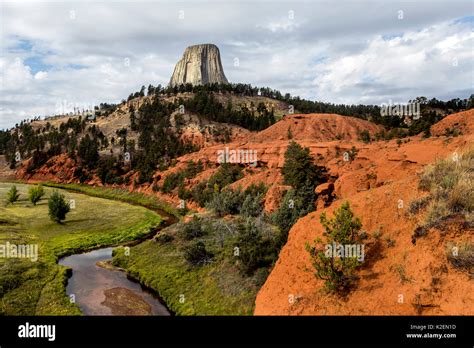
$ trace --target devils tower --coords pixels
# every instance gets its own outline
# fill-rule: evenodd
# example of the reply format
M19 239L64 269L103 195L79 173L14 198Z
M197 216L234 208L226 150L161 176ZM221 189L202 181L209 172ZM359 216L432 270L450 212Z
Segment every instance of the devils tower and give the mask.
M201 44L187 47L181 59L176 65L169 84L172 86L189 83L193 85L201 85L213 83L228 83L228 81L223 70L218 47L213 44Z

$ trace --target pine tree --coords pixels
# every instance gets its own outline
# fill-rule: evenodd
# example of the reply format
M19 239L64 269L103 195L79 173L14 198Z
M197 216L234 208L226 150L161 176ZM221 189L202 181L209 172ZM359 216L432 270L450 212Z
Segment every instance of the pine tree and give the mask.
M41 184L38 185L33 187L32 186L29 190L29 198L32 203L36 206L36 205L41 199L44 195L44 190Z
M304 148L294 141L291 141L285 153L285 162L281 172L284 177L284 183L290 185L297 190L303 187L307 182L311 182L316 186L319 182L320 172L320 168L313 164L313 160L310 154L309 148Z
M19 199L20 195L15 185L13 185L10 189L7 194L7 203L12 204L16 202Z
M60 194L58 191L54 191L50 197L48 201L49 213L50 219L55 222L60 223L66 218L66 214L70 211L70 205L66 201L64 195Z
M306 245L306 249L310 254L316 277L325 280L325 286L329 291L338 293L348 289L357 278L354 274L355 269L362 263L355 257L348 257L348 255L336 256L334 248L328 256L327 250L327 246L340 246L353 245L360 241L359 232L362 226L360 220L353 214L347 201L335 212L333 219L328 219L324 211L320 216L320 221L325 230L323 236L327 238L324 243L320 238L316 239L314 246Z
M92 140L88 133L84 138L81 139L78 150L78 155L82 160L86 166L91 167L89 168L95 167L99 159L98 146L97 142L93 138Z

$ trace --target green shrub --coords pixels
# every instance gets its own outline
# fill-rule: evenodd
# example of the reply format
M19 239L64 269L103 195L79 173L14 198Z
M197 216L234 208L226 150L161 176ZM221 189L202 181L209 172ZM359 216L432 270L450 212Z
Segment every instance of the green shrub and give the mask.
M191 189L191 196L194 201L199 204L200 207L205 207L206 203L209 202L212 198L214 191L210 186L209 188L208 182L204 181L201 181Z
M7 204L13 204L19 199L20 195L15 185L13 185L10 189L7 194Z
M449 192L447 199L447 205L449 209L453 212L474 212L474 178L468 178L466 175L460 178Z
M190 198L191 198L191 192L190 192L187 190L186 190L184 181L183 181L179 183L178 188L178 197L181 199L186 200Z
M191 196L185 189L185 179L189 179L194 178L197 174L203 170L203 166L200 160L196 163L193 160L189 161L184 169L177 172L168 174L165 178L161 190L165 193L169 193L177 187L179 188L178 196L183 199L187 199Z
M66 218L66 214L70 211L69 203L66 202L64 195L60 194L58 191L54 191L50 197L48 201L49 213L51 220L55 222L60 223Z
M92 179L92 176L89 174L87 174L85 169L81 166L78 166L74 171L73 176L78 179L79 179L80 183L83 183L87 181Z
M167 244L173 241L174 239L175 238L171 235L166 233L159 233L154 239L154 241L162 245Z
M201 160L200 159L197 163L191 160L187 162L187 165L185 169L184 168L184 173L183 173L186 178L191 179L189 178L194 178L197 174L203 171L203 165Z
M279 227L280 231L278 243L281 248L286 243L289 231L299 218L300 218L315 210L315 206L316 194L315 196L313 185L309 182L298 191L293 189L288 191L285 195L282 202L277 210L271 216L272 221Z
M239 268L241 272L246 275L252 275L257 269L271 265L275 260L277 256L278 248L276 248L274 241L269 235L265 236L262 230L265 226L263 224L257 225L256 221L252 219L247 219L245 223L241 222L238 226L238 237L236 246L239 251Z
M359 140L363 141L365 143L369 143L371 142L371 138L370 134L368 130L364 130L359 133Z
M241 207L240 212L244 217L256 217L260 215L262 213L263 209L263 200L264 196L261 193L255 196L248 194L246 195Z
M47 162L49 158L47 154L47 153L37 150L33 152L33 154L31 160L28 165L26 169L27 173L32 173L43 165Z
M244 196L249 195L256 196L260 194L263 196L266 194L267 190L267 188L264 183L260 182L259 184L252 184L247 187L244 191Z
M243 176L242 172L242 168L237 164L226 163L222 163L217 171L213 174L209 180L209 186L213 188L216 184L219 190L222 190L226 186L242 178Z
M280 230L279 241L280 246L283 246L286 242L289 231L293 225L298 219L300 216L300 212L301 200L296 194L296 190L289 190L285 195L282 202L277 210L273 214L271 218L274 224L278 226Z
M432 165L428 165L425 169L423 173L420 178L419 184L419 188L425 191L429 191L436 188L440 186L445 189L450 189L455 185L458 178L461 173L461 168L457 167L458 166L454 160L453 162L450 158L446 160L441 160Z
M220 217L230 214L232 215L241 214L245 216L259 216L263 210L263 200L266 189L265 184L261 183L257 185L252 184L243 192L240 187L236 189L227 188L219 192L218 190L214 190L211 198L206 206L207 208L211 209Z
M220 217L230 214L239 214L240 212L243 201L243 195L240 189L236 190L229 189L225 189L220 192L214 192L212 199L206 206L207 208L211 209Z
M29 191L29 200L35 205L39 202L44 195L44 190L42 185L41 184L30 188Z
M428 206L426 213L423 220L423 226L427 228L434 227L440 227L439 223L447 218L452 215L445 202L441 200L442 201L435 201L437 200L431 202Z
M200 219L196 217L194 217L194 218L185 224L183 226L179 233L181 237L185 240L191 240L197 238L198 238L204 235L204 232L202 228L202 223Z
M314 246L306 245L306 249L310 254L316 277L325 280L325 286L331 292L339 293L349 288L353 283L356 278L354 272L361 262L356 257L339 257L332 253L329 256L325 251L327 245L353 245L360 241L359 232L361 228L361 224L359 219L354 217L348 202L345 202L340 208L336 210L333 218L329 220L324 212L320 216L320 221L325 230L323 234L327 239L324 243L320 238L316 239Z
M254 276L253 277L255 286L259 289L263 286L270 272L270 271L269 267L261 267L263 268L259 268L254 272Z
M210 202L215 199L215 194L223 190L228 185L242 178L242 169L239 165L235 164L223 163L216 172L212 175L208 181L202 181L193 187L190 193L190 197L203 208ZM213 202L211 205L211 210L214 205Z
M177 187L180 183L184 182L184 176L179 173L171 173L166 176L162 186L162 192L167 193L169 193Z
M96 172L102 183L103 184L114 184L118 183L119 177L124 173L116 159L112 156L109 156L102 158L98 161L97 166L97 170Z

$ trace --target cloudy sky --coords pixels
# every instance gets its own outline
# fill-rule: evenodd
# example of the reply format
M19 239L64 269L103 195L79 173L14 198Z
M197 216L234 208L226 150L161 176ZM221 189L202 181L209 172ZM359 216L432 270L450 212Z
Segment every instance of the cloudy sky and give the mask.
M389 1L342 0L285 2L280 0L244 1L164 1L159 0L139 1L118 0L90 1L50 1L0 0L0 129L10 127L24 118L54 114L72 110L74 106L87 108L102 102L118 102L144 85L168 84L176 63L187 46L202 43L214 43L220 48L223 67L229 81L269 87L310 99L338 103L371 103L404 102L421 95L443 99L468 97L473 91L474 10L471 0Z

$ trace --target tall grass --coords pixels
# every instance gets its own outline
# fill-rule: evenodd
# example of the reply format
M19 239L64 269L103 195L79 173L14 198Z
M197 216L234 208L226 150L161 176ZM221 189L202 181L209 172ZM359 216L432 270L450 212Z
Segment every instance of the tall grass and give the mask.
M428 228L433 227L439 227L441 222L450 217L455 216L463 216L466 222L470 225L474 224L473 216L474 206L474 147L459 155L440 160L433 164L426 167L420 178L419 188L429 192L428 197L423 198L426 205L425 214L422 223L422 227ZM412 201L414 207L417 205Z

